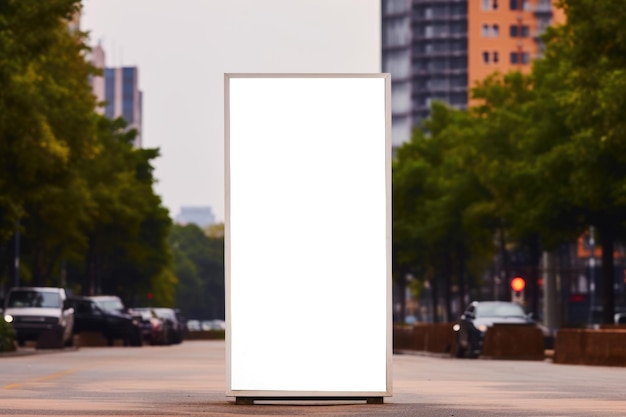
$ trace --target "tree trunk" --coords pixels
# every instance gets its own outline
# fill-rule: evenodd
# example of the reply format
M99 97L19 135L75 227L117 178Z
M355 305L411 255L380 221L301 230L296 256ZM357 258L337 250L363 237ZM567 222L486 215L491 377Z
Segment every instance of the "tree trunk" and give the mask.
M501 286L503 294L502 298L498 298L498 300L510 301L510 297L507 297L507 294L510 294L510 282L511 278L510 273L509 259L508 252L506 246L506 240L505 235L504 226L501 226L499 233L499 241L501 261L501 268L499 272L500 277L502 281Z
M407 284L406 279L407 273L403 270L400 271L396 283L396 288L399 292L397 299L400 304L400 310L397 318L400 322L404 322L406 317L406 292Z
M452 302L451 291L452 281L451 277L452 273L452 266L449 252L445 257L444 270L443 278L445 310L446 316L444 319L449 322L452 318Z
M462 243L457 246L457 259L458 263L457 268L457 275L459 291L460 306L461 312L465 308L466 300L466 292L465 269L465 251L464 246Z
M602 250L602 295L603 317L603 323L608 324L613 323L614 319L615 306L614 299L614 238L612 228L608 225L599 225L598 230L599 238Z
M433 275L433 277L431 281L431 299L432 307L433 319L433 323L437 323L439 322L438 317L438 288L437 281Z
M529 239L529 258L530 266L529 275L527 280L528 286L529 308L535 317L538 317L539 309L539 287L538 283L539 277L539 265L541 261L541 255L539 240L538 236L534 235Z
M83 295L95 295L96 277L96 256L95 239L92 235L89 240L89 246L87 254L86 265L85 284L82 289Z
M562 324L561 313L561 304L560 289L557 284L558 284L557 272L558 266L558 255L554 252L544 252L543 257L544 297L544 309L543 322L545 326L552 330L560 328Z

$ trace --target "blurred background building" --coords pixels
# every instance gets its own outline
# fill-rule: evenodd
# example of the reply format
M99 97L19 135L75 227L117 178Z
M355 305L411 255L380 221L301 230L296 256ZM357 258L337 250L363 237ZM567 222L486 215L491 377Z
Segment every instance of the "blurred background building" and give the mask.
M540 36L551 23L564 21L564 12L554 7L555 0L382 0L382 55L383 71L391 73L392 83L392 145L397 147L410 138L412 129L429 116L431 103L436 100L444 102L454 108L465 109L470 103L470 90L476 83L496 71L503 73L513 70L528 72L533 59L542 55L543 47Z
M176 223L184 225L185 224L195 224L204 229L204 228L215 223L215 219L214 215L210 206L182 206L180 212L176 218Z

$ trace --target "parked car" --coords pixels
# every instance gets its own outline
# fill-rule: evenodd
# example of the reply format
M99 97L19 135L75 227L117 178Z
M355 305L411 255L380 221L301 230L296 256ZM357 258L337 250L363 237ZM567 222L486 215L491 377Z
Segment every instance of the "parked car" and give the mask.
M614 320L615 324L626 324L626 312L622 312L620 313L616 313L614 317Z
M157 315L153 308L147 307L142 308L134 308L133 310L141 317L142 335L144 342L153 345L160 345L169 343L170 338L170 328L166 324L163 319Z
M224 320L218 319L215 319L211 320L206 320L201 322L201 329L204 331L213 331L218 330L218 331L227 329L226 328L226 324Z
M163 322L165 327L168 329L167 334L168 336L166 344L177 344L182 343L184 337L185 329L184 323L180 320L179 321L179 316L175 310L170 308L155 308L153 309L156 314Z
M199 320L188 320L187 323L187 327L188 331L193 332L197 331L201 331L201 324Z
M72 297L68 299L68 304L74 308L75 320L74 333L87 332L97 332L102 334L110 346L114 345L114 341L121 339L126 346L142 346L142 332L141 325L138 319L132 316L125 308L119 297L113 296L94 296L92 297Z
M70 346L73 342L74 310L66 304L67 297L64 289L55 287L14 287L6 294L4 308L4 320L12 324L16 334L16 338L20 346L24 345L26 341L37 341L45 332L52 333L58 340L60 345Z
M454 324L453 328L456 335L456 351L455 353L457 357L478 357L482 351L485 335L489 327L497 323L536 325L528 313L527 315L521 305L512 302L496 301L473 301L461 316L459 321Z

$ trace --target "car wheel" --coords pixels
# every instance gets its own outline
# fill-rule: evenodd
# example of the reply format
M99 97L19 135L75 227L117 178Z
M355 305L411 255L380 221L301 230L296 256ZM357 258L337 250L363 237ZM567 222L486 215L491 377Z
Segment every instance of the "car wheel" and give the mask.
M455 351L455 356L458 358L464 358L465 356L466 350L467 349L462 346L461 342L458 337L457 340Z
M137 347L143 346L142 345L142 336L140 331L134 332L136 333L131 334L130 341L130 346Z
M470 334L467 335L466 353L466 357L469 358L476 358L479 356L475 353L477 349L477 342L475 337L474 337Z

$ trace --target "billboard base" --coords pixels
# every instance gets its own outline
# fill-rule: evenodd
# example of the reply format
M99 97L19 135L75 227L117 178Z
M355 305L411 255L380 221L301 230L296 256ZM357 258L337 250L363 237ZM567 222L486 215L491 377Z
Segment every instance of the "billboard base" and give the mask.
M369 397L347 396L341 396L315 397L313 396L309 397L305 396L299 397L292 397L288 396L284 397L261 397L237 396L235 400L235 405L254 405L254 401L364 401L368 404L384 404L384 400L383 397Z

